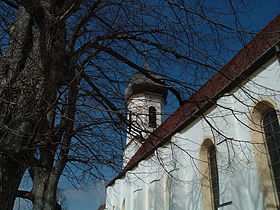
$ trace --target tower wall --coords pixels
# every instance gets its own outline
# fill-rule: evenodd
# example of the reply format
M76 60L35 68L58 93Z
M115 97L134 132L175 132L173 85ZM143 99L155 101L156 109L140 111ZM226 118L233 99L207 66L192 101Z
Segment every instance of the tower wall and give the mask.
M130 122L130 126L128 128L126 146L124 153L123 165L125 166L130 159L136 152L151 132L152 132L160 125L162 121L162 117L163 109L165 102L162 96L156 94L148 93L143 93L141 94L136 94L130 97L127 102L128 116L128 121ZM156 117L155 121L156 121L155 125L151 125L151 116L149 113L149 108L154 107L156 112Z

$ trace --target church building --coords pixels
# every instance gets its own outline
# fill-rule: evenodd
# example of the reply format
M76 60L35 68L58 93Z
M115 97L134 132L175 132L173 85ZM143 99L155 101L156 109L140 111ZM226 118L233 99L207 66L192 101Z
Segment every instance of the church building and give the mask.
M125 92L126 102L128 113L129 126L124 154L123 171L107 185L106 209L111 210L214 210L247 210L280 209L280 103L280 15L273 20L192 96L183 103L169 118L162 122L162 114L167 96L167 89L160 83L161 77L151 71L149 66L146 62L143 68L147 71L147 75L136 73L131 79ZM150 74L154 79L148 78Z

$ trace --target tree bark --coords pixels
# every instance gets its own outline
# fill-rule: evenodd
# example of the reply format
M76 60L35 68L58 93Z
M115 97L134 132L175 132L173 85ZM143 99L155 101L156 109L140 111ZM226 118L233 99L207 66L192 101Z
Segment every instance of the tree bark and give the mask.
M0 154L0 168L1 166L0 175L0 181L1 179L0 186L0 209L5 210L9 210L13 209L16 193L25 169L20 163L14 160L8 156L3 154Z
M52 145L52 132L54 120L53 112L53 108L56 98L56 92L62 83L62 74L67 71L66 56L66 31L64 22L57 22L50 5L43 1L36 2L29 0L19 2L18 13L16 20L9 28L10 41L8 49L2 58L0 65L0 161L0 209L7 210L12 209L17 190L19 186L22 176L25 170L32 162L34 151L37 149L47 148L43 155L52 156L52 150L49 150L48 145ZM41 185L55 186L54 190L56 191L56 186L53 182L53 175L36 173L34 177L34 191L39 193L34 202L39 207L36 209L48 209L47 207L41 208L43 200L48 200L46 206L56 206L56 202L55 198L46 198L39 202L40 193L47 193L52 189ZM44 165L48 164L51 168L53 161L50 157L51 163L39 163ZM46 188L46 192L40 191ZM50 195L56 196L55 192Z
M31 48L32 39L31 35L32 33L31 18L29 2L25 1L18 9L17 21L9 27L9 31L10 37L9 48L1 60L0 67L0 96L2 100L0 100L0 165L0 209L9 210L13 208L14 201L17 190L26 167L25 162L26 154L21 153L23 145L28 143L27 137L32 131L32 120L26 114L27 108L22 104L27 104L23 94L19 94L22 83L17 83L20 75L23 70L29 53Z
M32 192L33 196L33 210L57 210L61 207L57 204L56 199L56 195L57 185L59 177L54 174L54 173L46 171L40 168L36 168L35 171L33 190Z

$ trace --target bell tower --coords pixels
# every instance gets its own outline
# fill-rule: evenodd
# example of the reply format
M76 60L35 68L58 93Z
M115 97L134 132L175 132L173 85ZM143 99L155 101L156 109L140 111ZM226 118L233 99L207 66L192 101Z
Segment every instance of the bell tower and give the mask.
M129 122L127 138L123 161L123 166L125 166L131 158L137 151L148 136L152 132L161 124L162 120L162 113L165 103L168 91L163 85L157 83L140 72L133 75L125 91L126 104L128 112L128 116L127 117ZM149 66L146 62L143 67L146 71L146 73L157 80L161 80L163 78L161 76L151 71Z

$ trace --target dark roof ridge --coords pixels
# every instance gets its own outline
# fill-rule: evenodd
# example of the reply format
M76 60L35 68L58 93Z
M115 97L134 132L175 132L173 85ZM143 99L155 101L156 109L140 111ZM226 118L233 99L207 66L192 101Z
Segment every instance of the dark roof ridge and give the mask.
M107 186L111 186L118 179L122 178L126 172L137 166L140 161L145 159L151 155L155 150L167 142L173 134L177 132L197 118L201 114L212 106L220 96L234 88L255 71L261 65L271 58L275 53L274 46L280 42L280 15L278 15L259 33L226 64L212 77L192 96L152 133L135 154L118 176L113 179Z

